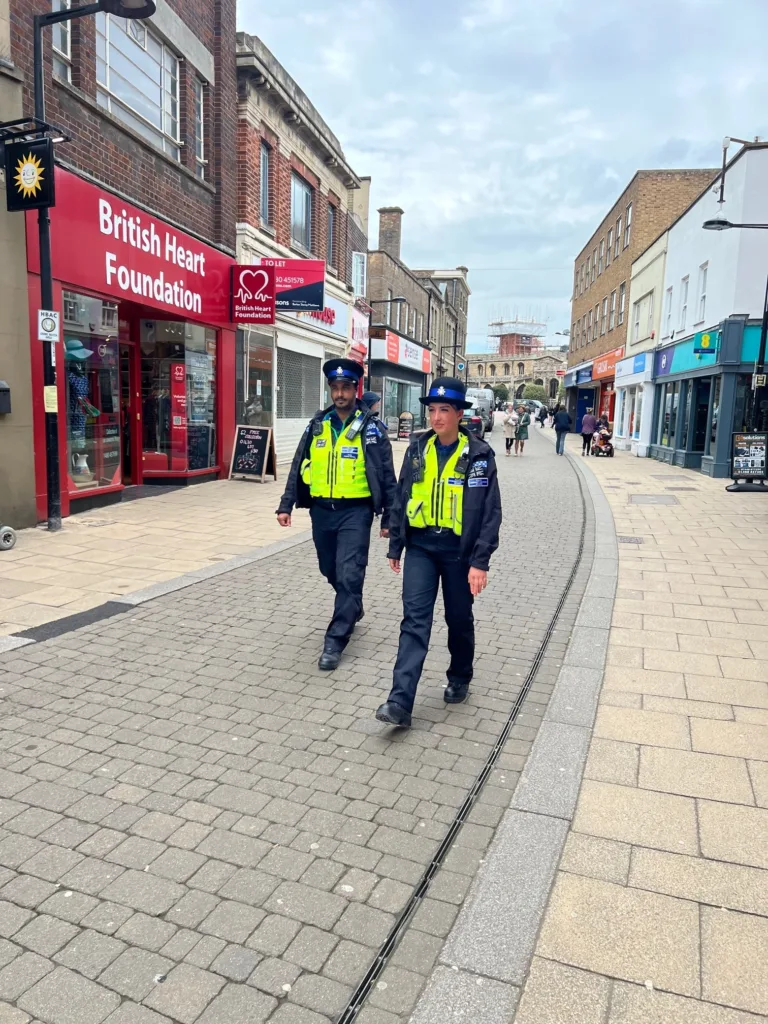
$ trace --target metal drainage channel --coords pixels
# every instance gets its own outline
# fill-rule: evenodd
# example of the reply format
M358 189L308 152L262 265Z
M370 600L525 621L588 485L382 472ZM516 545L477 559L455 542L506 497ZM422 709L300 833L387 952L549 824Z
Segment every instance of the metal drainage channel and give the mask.
M514 702L508 718L493 748L467 796L457 813L435 855L379 951L373 963L353 994L348 1004L338 1019L336 1024L352 1024L364 1007L369 994L382 973L421 902L428 894L431 883L441 866L472 809L499 757L527 697L581 563L586 535L587 507L580 472L570 465L578 481L582 510L582 523L578 551L566 584L529 671Z

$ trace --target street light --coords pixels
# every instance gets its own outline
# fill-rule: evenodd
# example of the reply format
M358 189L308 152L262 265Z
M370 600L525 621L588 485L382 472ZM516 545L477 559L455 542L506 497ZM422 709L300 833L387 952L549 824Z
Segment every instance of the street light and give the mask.
M105 13L129 19L141 20L152 16L157 8L154 0L99 0L97 2L77 7L68 7L33 16L34 113L38 125L45 124L44 74L42 33L45 27L100 13ZM58 412L45 412L47 507L48 530L53 531L61 530L60 471L58 449ZM41 305L42 310L51 310L53 306L53 283L49 207L41 207L38 211L38 222L40 265ZM56 386L56 378L52 348L53 342L43 342L44 386Z
M369 322L369 329L367 359L367 390L371 391L371 355L372 341L371 334L373 306L380 304L402 304L407 302L407 299L403 296L373 300L368 300L369 312L368 318Z

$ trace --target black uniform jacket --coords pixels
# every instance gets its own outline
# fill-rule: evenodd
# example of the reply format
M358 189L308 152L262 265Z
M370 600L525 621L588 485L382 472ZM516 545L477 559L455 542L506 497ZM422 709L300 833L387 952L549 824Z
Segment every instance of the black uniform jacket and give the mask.
M387 529L396 490L396 482L391 445L384 424L358 401L356 407L363 412L363 424L361 430L365 459L366 476L371 493L374 513L382 516L381 529ZM310 508L313 500L308 485L302 480L300 471L303 461L308 458L313 435L313 423L322 421L326 414L334 409L332 405L329 409L318 411L309 423L300 441L290 469L285 489L276 514L291 513L293 507Z
M465 477L463 496L463 516L461 540L461 557L468 565L481 570L488 571L491 556L498 546L502 514L501 501L494 452L490 446L473 435L461 431L459 440L460 446L469 444L469 464ZM430 430L409 446L403 463L390 522L390 538L388 558L399 559L407 546L410 527L407 520L406 511L412 488L414 458L420 454L423 463L424 449L434 432Z

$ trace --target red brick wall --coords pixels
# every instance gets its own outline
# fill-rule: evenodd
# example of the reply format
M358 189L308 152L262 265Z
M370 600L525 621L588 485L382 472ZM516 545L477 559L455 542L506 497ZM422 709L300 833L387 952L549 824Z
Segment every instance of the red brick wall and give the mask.
M335 268L341 281L347 282L351 271L348 234L349 230L347 214L338 195L324 187L315 173L295 153L287 157L281 150L280 141L266 124L254 125L247 117L246 91L241 84L240 98L241 104L237 135L238 179L238 221L259 229L260 225L260 146L262 138L271 146L270 227L278 244L291 248L291 177L294 171L313 188L312 230L312 256L325 260L327 255L328 204L336 206Z
M237 194L236 145L237 123L237 89L235 54L236 0L169 0L169 4L214 55L216 66L216 84L206 88L206 183L195 178L194 125L192 78L195 69L182 60L179 92L181 137L184 144L180 163L166 157L96 105L95 20L90 16L72 22L72 87L62 84L52 77L52 31L44 30L46 119L64 128L74 141L56 146L58 158L161 215L171 219L206 240L234 250L236 237ZM24 75L24 110L32 113L33 40L32 16L52 9L50 0L10 0L13 62Z

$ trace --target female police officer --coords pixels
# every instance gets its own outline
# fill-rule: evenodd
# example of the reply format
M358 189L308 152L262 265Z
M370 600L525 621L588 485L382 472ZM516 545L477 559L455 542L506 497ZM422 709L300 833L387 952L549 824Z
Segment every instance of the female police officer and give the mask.
M376 711L378 721L409 728L412 709L429 642L438 587L441 580L451 659L444 696L445 703L461 703L466 699L473 672L474 644L473 599L486 588L490 557L498 546L502 512L494 454L490 446L460 428L463 410L471 406L466 400L466 386L456 378L435 379L422 403L428 406L432 430L410 445L405 458L390 519L389 561L394 572L399 573L402 550L407 550L403 579L403 613L398 654L389 700Z
M334 359L324 364L323 371L328 380L333 406L315 414L305 430L298 447L277 512L280 526L290 527L292 507L309 507L320 571L336 591L334 614L328 627L318 667L326 672L335 669L358 621L363 617L362 595L369 550L371 527L374 515L381 515L381 536L388 536L387 526L396 485L391 446L384 426L366 406L355 399L363 367L350 359Z

